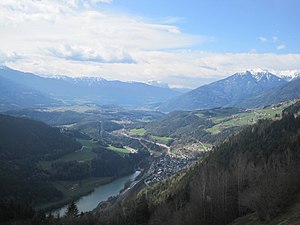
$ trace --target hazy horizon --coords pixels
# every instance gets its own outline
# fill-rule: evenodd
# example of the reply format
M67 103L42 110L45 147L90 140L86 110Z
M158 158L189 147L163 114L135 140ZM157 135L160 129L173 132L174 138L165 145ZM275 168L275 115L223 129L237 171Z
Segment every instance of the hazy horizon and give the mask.
M63 0L25 1L4 0L0 2L0 64L19 70L44 75L64 75L73 77L82 76L98 76L110 80L135 81L142 82L157 81L168 84L172 87L187 87L194 88L242 71L259 68L269 70L274 73L291 70L300 70L300 48L298 44L300 33L297 27L300 16L297 11L300 7L300 3L295 0L284 1L272 0L256 0L249 2L233 0L227 1L184 1L108 0Z

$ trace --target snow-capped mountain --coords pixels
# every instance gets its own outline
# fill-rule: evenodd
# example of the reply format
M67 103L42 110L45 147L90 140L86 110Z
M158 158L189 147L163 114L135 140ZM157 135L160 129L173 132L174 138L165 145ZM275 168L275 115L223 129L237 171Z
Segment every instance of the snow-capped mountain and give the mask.
M250 75L251 76L259 82L259 81L263 80L267 80L274 79L276 75L272 73L265 69L247 69L246 71L238 73L236 73L237 75L244 76ZM278 79L277 77L276 79Z
M163 104L161 104L160 108L162 111L183 110L188 110L203 109L219 107L230 106L234 106L243 100L250 97L263 92L272 88L277 87L286 83L287 81L273 74L266 70L247 70L235 74L222 80L217 81L207 85L202 86Z
M42 77L54 79L61 80L77 85L83 85L92 86L97 85L103 82L107 81L107 80L101 77L96 76L84 77L70 77L62 75L53 75L49 76L44 76Z
M283 71L278 71L274 72L276 75L288 81L290 81L295 80L300 78L300 70L285 70Z

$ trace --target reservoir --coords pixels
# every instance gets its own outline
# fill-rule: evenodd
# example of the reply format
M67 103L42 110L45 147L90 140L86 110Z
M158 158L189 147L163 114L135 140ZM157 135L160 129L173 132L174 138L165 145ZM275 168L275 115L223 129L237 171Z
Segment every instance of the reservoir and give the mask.
M135 173L130 175L119 178L110 183L97 187L94 191L85 196L81 197L76 203L79 213L91 211L96 208L99 203L106 200L110 197L118 195L121 189L122 190L123 189L125 184L129 181L133 181L140 173L140 171L136 171ZM61 216L65 215L65 213L67 209L67 205L53 212L53 215L59 214Z

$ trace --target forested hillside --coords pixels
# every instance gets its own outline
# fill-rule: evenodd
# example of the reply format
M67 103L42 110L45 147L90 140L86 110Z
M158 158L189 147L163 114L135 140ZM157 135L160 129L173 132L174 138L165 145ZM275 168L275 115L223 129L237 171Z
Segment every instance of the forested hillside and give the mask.
M198 143L198 147L200 143L211 145L215 145L220 143L230 135L238 132L242 127L256 123L258 120L277 117L279 118L282 111L283 110L295 101L288 101L277 104L271 105L251 110L244 110L232 107L218 108L201 110L189 111L176 111L165 115L161 118L157 120L142 124L137 124L136 128L143 128L144 132L143 136L148 137L167 137L169 141L166 143L174 149L183 148L179 146L187 147L193 143Z
M41 122L34 121L29 119L21 118L17 118L9 116L4 115L0 115L0 144L1 146L0 150L2 159L11 160L17 159L31 158L35 158L42 157L46 159L53 158L57 158L58 156L63 155L81 148L80 144L69 137L61 134L59 128L53 128Z
M244 129L237 135L233 136L217 147L185 174L176 176L164 182L145 189L132 199L128 199L115 207L113 211L106 215L102 213L98 218L92 218L99 224L219 224L227 224L236 218L254 211L262 221L267 221L285 212L286 207L293 203L294 196L299 192L300 170L300 136L299 132L300 126L299 109L300 104L298 103L284 111L282 119L277 121L265 120Z
M50 183L51 179L48 173L40 169L37 164L39 160L47 160L56 158L81 148L81 144L69 137L60 133L59 128L53 128L43 123L23 118L17 118L9 116L0 115L0 177L1 181L0 190L0 201L12 201L32 203L39 201L54 199L61 197L61 193L54 188Z
M132 154L123 148L117 148L106 144L91 140L88 136L83 134L77 130L62 130L59 128L54 128L44 123L25 118L19 118L0 114L0 178L1 182L0 189L0 223L12 219L32 217L34 213L31 207L48 209L54 206L63 205L69 202L70 200L75 199L93 190L97 182L103 183L108 182L116 178L130 174L134 172L136 165L140 163L149 153L142 151L136 154ZM116 152L122 150L125 152Z
M213 134L207 130L217 124L216 121L222 119L227 120L233 115L237 115L243 112L243 111L237 108L216 108L214 109L205 110L189 111L178 111L172 112L166 115L158 120L149 123L144 126L146 130L146 134L154 135L158 136L174 138L175 142L187 143L191 143L197 141L201 141L209 143L214 143L224 139L228 133L232 132L237 129L230 127L229 129L225 129L217 134Z

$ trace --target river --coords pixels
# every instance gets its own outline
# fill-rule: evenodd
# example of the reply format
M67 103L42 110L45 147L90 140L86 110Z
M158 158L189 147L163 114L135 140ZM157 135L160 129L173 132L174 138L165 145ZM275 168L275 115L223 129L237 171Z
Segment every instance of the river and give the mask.
M136 171L135 173L115 180L112 182L98 187L92 192L82 197L77 201L76 202L77 208L78 206L79 213L91 211L97 207L99 203L108 199L109 197L118 195L120 191L124 188L125 183L129 181L133 181L140 173L140 171ZM64 215L67 209L67 205L65 205L65 206L57 210L53 211L53 215L57 215L58 213L61 217L62 216Z

